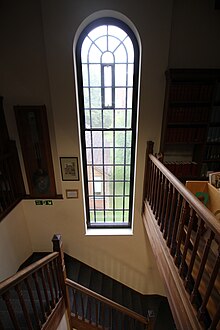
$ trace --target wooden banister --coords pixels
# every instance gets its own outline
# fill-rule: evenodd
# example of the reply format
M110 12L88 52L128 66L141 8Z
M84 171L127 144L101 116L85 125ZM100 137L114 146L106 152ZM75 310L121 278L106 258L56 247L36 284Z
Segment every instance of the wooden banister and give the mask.
M6 291L11 287L13 287L22 281L26 278L40 269L49 262L55 259L58 255L58 253L56 252L54 252L33 263L31 265L26 267L7 279L1 282L0 283L0 295Z
M168 297L176 324L178 329L216 329L219 322L220 316L219 308L220 304L220 276L219 272L220 264L220 223L217 219L192 192L187 189L153 154L148 151L146 153L147 170L145 183L146 185L146 190L143 207L143 217L144 225L148 234L159 269L163 277Z
M144 324L148 325L149 323L148 319L145 317L121 305L97 293L73 281L67 278L65 282L68 287L75 289L87 295L88 296L93 298L109 306L109 307L119 311L120 312Z

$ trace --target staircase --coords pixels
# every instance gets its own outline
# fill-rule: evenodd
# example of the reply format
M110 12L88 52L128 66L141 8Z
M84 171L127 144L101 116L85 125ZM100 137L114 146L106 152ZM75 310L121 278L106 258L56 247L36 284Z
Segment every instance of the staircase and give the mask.
M137 313L146 317L151 317L155 319L153 329L158 330L172 330L176 329L169 306L168 302L166 298L158 295L143 295L106 275L75 259L65 254L65 262L67 273L67 277L93 291ZM85 313L88 314L88 309ZM88 301L87 303L87 310L88 308Z
M65 254L64 258L68 280L72 280L80 285L125 307L134 312L147 318L150 316L153 321L153 329L158 330L171 330L176 329L169 306L166 298L158 295L143 295L100 272L92 268L69 255ZM97 306L95 300L87 295L82 296L77 292L73 292L69 288L69 302L72 315L76 315L76 309L80 319L91 319L91 324L95 324L98 312L100 324L104 323L103 328L108 329L146 329L146 327L128 316L124 316L112 308L104 308L100 301ZM2 298L0 298L0 329L38 329L42 328L44 321L41 314L40 320L34 317L27 289L24 283L18 287L24 300L24 304L28 314L33 316L29 318L30 326L23 316L22 306L17 295L16 289L10 290L10 304L16 315L17 321L17 326L13 325L11 321L5 304ZM21 271L26 267L47 257L50 253L35 253L18 269ZM40 311L41 307L37 297L37 293L34 287L34 279L28 281L33 289L33 298L35 302L36 311ZM41 285L41 296L44 297L44 290ZM42 305L46 306L45 298ZM100 319L104 317L104 321ZM109 328L109 323L112 326Z
M177 328L183 330L207 329L212 330L220 329L220 224L218 220L210 210L205 206L165 167L157 157L153 156L153 143L149 140L146 156L146 163L143 205L143 222L152 247L159 270L163 278L169 302Z

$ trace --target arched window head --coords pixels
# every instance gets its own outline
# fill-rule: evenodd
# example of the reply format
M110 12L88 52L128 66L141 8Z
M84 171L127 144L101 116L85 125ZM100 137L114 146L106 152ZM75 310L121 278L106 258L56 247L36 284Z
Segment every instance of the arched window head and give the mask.
M135 157L137 109L137 95L139 64L139 50L137 41L133 32L125 23L113 18L103 18L93 22L84 29L79 38L76 47L76 56L79 110L81 142L85 196L86 215L88 228L119 227L131 227L132 221L132 212L134 192Z

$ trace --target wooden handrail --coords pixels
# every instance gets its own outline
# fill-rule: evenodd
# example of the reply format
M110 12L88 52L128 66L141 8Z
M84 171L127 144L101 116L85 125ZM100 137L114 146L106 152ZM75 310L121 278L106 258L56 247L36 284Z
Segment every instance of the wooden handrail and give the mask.
M1 295L5 292L11 287L13 287L24 280L26 278L30 276L30 275L38 270L57 257L58 257L59 253L57 252L53 252L39 260L26 267L7 279L0 282L0 295Z
M147 325L149 323L146 317L143 316L119 304L95 292L73 281L69 279L66 279L65 284L70 287L80 291L85 294L99 301L104 303L110 307L115 309L142 323Z
M168 299L170 303L176 323L178 329L200 329L204 328L215 329L220 319L220 300L215 298L219 296L220 280L219 276L220 258L220 224L218 220L198 198L177 179L157 158L147 151L146 168L145 193L143 197L143 221L151 243L159 269L162 275L167 292ZM181 303L182 308L179 307Z
M164 166L154 155L150 154L149 157L151 160L163 174L176 189L183 197L193 208L197 213L212 230L215 234L217 239L219 240L220 238L220 222L216 221L216 217L213 214L203 203L198 200L190 190L186 188L184 184L183 184Z

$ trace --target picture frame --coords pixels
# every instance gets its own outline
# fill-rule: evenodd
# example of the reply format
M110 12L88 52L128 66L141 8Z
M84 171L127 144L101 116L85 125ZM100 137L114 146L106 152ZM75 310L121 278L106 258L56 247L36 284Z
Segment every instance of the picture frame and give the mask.
M60 162L62 178L63 181L79 181L79 173L78 162L78 158L76 157L60 157Z

